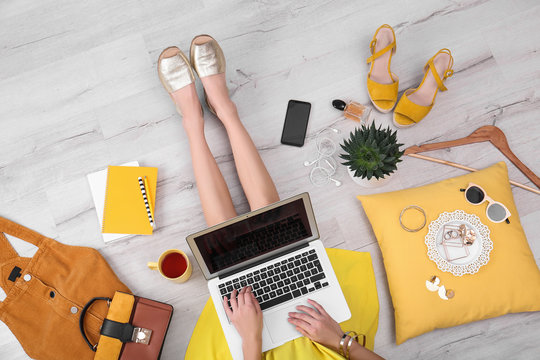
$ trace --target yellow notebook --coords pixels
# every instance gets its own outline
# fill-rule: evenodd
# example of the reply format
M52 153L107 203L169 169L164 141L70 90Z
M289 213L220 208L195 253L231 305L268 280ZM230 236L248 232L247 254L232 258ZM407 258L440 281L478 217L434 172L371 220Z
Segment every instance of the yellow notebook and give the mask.
M150 205L154 210L157 179L157 168L153 167L109 166L108 170L102 233L109 233L137 234L148 235L152 234L153 229L150 224L145 205L137 177L147 177L150 189L146 189L150 195Z

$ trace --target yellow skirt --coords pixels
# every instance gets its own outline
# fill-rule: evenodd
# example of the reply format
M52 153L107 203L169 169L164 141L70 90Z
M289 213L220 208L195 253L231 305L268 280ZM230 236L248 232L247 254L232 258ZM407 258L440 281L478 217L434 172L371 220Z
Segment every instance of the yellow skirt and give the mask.
M353 330L360 334L366 334L366 348L373 350L375 334L377 330L379 306L375 278L369 253L329 248L327 252L350 309L352 315L350 319L340 324L344 331ZM196 325L186 352L185 359L218 359L228 360L232 358L213 304L209 298L202 312ZM267 360L298 359L319 359L340 360L344 359L339 354L303 336L264 353L261 358Z

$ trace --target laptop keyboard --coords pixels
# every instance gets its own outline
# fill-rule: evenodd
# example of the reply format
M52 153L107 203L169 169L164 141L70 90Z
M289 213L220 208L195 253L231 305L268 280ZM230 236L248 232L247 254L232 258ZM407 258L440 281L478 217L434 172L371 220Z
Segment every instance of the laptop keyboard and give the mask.
M315 250L313 249L274 263L262 268L236 278L225 281L218 285L221 296L226 296L229 300L234 289L239 290L247 286L251 286L253 292L259 303L262 310L264 310L290 300L318 290L329 285Z

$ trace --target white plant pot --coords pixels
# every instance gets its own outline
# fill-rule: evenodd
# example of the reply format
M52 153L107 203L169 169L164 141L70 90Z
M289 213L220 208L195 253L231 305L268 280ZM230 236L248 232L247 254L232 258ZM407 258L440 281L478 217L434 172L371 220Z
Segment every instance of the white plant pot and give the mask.
M355 177L353 170L352 172L348 166L347 170L350 176L354 182L363 187L368 188L376 188L384 185L388 183L388 182L392 177L395 173L396 172L394 172L389 175L385 177L380 179L375 179L377 178L373 177L369 180L366 178Z

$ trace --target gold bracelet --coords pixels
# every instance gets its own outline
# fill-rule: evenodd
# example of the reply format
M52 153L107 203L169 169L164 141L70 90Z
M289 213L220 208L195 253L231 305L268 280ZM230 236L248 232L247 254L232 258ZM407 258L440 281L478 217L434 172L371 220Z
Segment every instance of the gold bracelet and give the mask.
M402 210L400 214L399 219L400 224L403 229L409 232L416 232L421 230L426 225L427 219L425 211L420 207L415 205L409 205ZM404 225L402 221L402 217L407 210L410 210L408 209L412 209L416 210L422 214L424 218L422 225L414 229L411 229Z
M352 344L352 343L358 336L356 332L352 331L351 331L347 333L352 333L355 335L349 335L350 337L347 347L346 356L345 356L348 360L349 358L350 352L350 348Z
M365 347L367 338L366 335L362 334L360 334L363 338L363 342L362 346ZM357 340L358 344L359 343L358 341L358 337Z
M345 356L344 350L343 348L345 340L348 334L349 333L344 333L342 336L342 337L339 344L339 354L343 356Z

